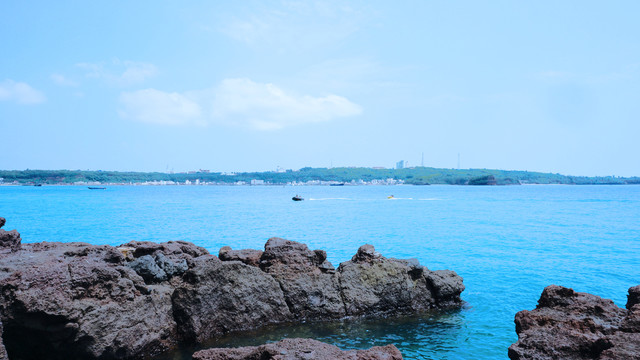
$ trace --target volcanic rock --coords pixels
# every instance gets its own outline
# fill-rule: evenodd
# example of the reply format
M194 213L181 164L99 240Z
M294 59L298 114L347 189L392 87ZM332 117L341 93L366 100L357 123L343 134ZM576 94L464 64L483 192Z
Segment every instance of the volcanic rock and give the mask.
M131 242L117 247L92 245L83 243L33 243L21 244L19 233L0 230L0 236L8 241L0 242L0 324L7 355L15 359L136 359L149 358L179 346L199 344L226 333L256 328L269 324L304 320L323 321L347 316L392 315L461 305L460 293L464 288L461 278L453 272L428 270L415 260L386 259L370 245L363 246L352 260L341 264L337 271L327 260L326 251L310 249L303 244L278 238L269 239L263 252L225 249L220 260L202 248L187 242L173 241L165 243ZM628 328L637 327L637 317L629 317Z
M416 259L404 260L388 259L377 253L372 245L363 245L358 250L357 254L351 260L340 264L338 269L341 292L347 315L356 316L375 314L389 314L410 313L438 307L452 307L461 305L460 294L464 289L461 278L454 271L444 273L431 271L420 265Z
M197 264L184 275L185 283L176 289L172 297L174 312L180 333L186 342L197 343L232 331L245 330L272 323L286 322L293 318L290 312L279 284L270 276L255 267L246 265L238 261L222 262L214 257L199 259Z
M345 316L345 308L340 293L338 276L335 275L335 269L327 260L326 252L319 250L312 251L304 244L279 238L272 238L267 241L264 252L260 261L260 268L266 273L272 276L279 284L283 292L291 313L298 319L317 319L340 318Z
M526 360L565 359L569 360L596 359L640 359L640 306L634 302L638 287L629 289L629 300L627 306L630 310L619 308L610 300L586 293L580 293L568 288L552 285L544 289L537 306L533 311L522 311L517 313L515 318L516 330L519 340L509 348L508 355L511 360Z
M0 323L0 360L8 360L7 354L2 340L2 334L3 326L1 321ZM1 218L0 218L1 220L5 220ZM0 224L2 223L0 220Z
M401 360L402 356L399 350L393 345L389 345L382 347L375 347L365 350L352 350L344 351L335 346L309 339L294 338L259 346L235 348L216 348L199 351L193 355L193 360L246 360L263 359L286 360L304 360L308 359L321 360Z
M21 245L21 241L20 234L15 230L10 231L6 231L1 229L5 224L6 222L5 218L0 217L0 251L4 250L15 251L19 249Z
M627 297L627 301L626 308L629 309L638 304L640 304L640 285L636 286L629 289L629 293Z
M23 244L20 250L0 258L0 288L1 298L0 314L4 327L4 343L10 358L30 359L110 358L115 359L133 358L142 354L158 354L176 346L176 327L173 317L170 296L172 289L167 286L147 286L141 277L125 264L123 255L111 246L96 246L80 243L45 243Z
M259 267L261 257L264 251L250 249L234 250L230 246L225 246L220 249L218 257L224 261L240 261L248 265Z

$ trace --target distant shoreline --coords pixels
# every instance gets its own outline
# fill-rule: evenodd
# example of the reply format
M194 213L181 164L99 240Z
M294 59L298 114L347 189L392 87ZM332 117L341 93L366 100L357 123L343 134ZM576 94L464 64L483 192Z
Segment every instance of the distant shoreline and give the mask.
M524 171L485 169L449 169L422 167L395 169L342 167L344 168L304 168L297 170L266 172L223 173L205 170L180 173L136 172L61 170L0 170L0 185L76 185L80 186L119 185L227 185L280 186L287 185L294 186L315 185L338 186L387 185L528 185L560 184L565 185L631 185L640 184L640 177L627 177L607 176L588 177Z

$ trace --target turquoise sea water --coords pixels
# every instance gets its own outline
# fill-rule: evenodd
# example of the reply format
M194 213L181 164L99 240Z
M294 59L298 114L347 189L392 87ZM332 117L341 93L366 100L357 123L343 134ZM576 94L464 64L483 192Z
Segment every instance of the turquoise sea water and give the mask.
M513 321L516 311L534 308L544 287L551 284L562 285L614 300L620 306L625 306L628 287L640 284L640 186L518 186L496 187L434 186L287 187L179 186L152 187L134 186L111 186L104 190L89 190L85 187L63 186L24 187L0 186L0 216L7 218L6 230L17 229L25 242L55 241L118 245L133 240L163 241L188 240L216 254L221 246L262 249L268 237L277 236L306 243L311 249L324 249L335 266L350 259L360 245L370 243L386 257L417 258L430 269L452 269L464 278L466 289L462 295L467 304L463 309L442 315L274 328L224 340L223 345L259 343L287 336L307 336L335 344L343 348L362 348L394 342L407 359L507 359L507 347L517 340ZM290 201L296 193L306 198L303 202ZM392 193L396 199L387 200Z

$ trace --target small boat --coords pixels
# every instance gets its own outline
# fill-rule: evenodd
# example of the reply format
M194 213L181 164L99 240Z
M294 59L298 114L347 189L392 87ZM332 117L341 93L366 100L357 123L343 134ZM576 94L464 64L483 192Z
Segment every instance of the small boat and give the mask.
M331 183L330 186L343 186L346 184L342 183Z
M88 189L93 190L104 190L107 188L105 187L88 187Z
M390 199L394 199L394 195L391 195L386 198Z
M298 195L295 196L291 198L293 199L291 200L296 201L302 201L305 199L303 198Z
M40 187L43 185L39 183L32 185L36 187Z

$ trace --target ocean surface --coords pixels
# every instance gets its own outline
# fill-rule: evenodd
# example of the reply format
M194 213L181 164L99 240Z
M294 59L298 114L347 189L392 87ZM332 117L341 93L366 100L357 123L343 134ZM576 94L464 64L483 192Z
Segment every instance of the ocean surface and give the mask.
M360 245L371 244L386 257L416 258L431 270L452 269L463 277L466 289L461 295L466 304L461 310L439 315L278 327L220 340L219 344L226 346L257 344L293 336L312 337L348 349L395 343L406 359L507 359L507 347L517 340L513 320L517 311L534 308L544 287L553 283L611 299L619 306L625 306L628 287L640 284L640 186L546 186L482 187L456 186L286 186L110 186L105 190L93 190L78 186L46 186L40 187L0 186L0 216L7 218L6 230L18 229L24 242L54 241L117 245L133 240L157 241L186 240L206 248L215 255L222 246L262 249L267 239L276 236L306 243L312 249L324 249L335 266L353 256ZM171 359L182 359L187 352L171 354ZM302 195L306 201L292 202L291 196Z

